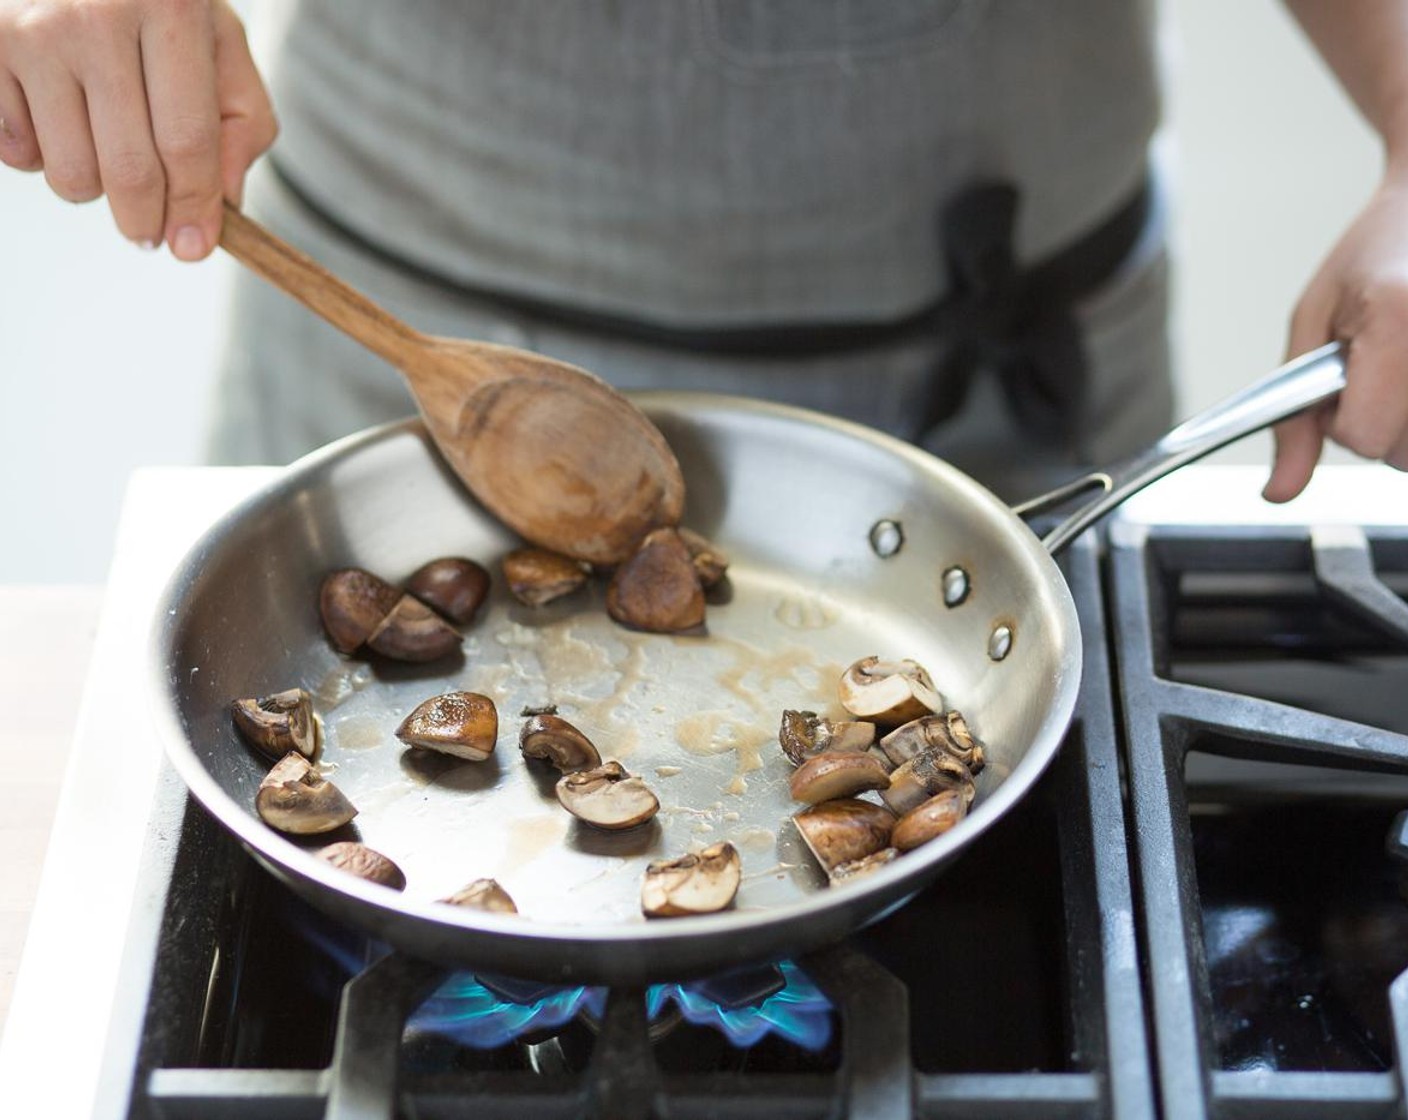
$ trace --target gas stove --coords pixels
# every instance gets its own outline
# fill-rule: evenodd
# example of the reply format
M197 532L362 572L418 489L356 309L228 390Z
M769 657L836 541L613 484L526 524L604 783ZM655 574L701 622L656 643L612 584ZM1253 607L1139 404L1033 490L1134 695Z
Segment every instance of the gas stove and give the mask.
M1088 533L1061 558L1081 615L1086 668L1077 714L1058 758L1037 788L923 894L848 941L803 959L645 989L548 988L509 977L451 972L406 958L310 909L277 883L190 800L147 729L146 635L163 577L214 515L273 476L263 469L142 471L130 488L73 756L0 1059L3 1114L87 1117L706 1117L1385 1117L1407 1108L1398 1057L1408 1038L1408 916L1408 576L1408 480L1380 468L1326 467L1305 499L1279 510L1259 501L1260 468L1189 467L1132 500L1100 540Z

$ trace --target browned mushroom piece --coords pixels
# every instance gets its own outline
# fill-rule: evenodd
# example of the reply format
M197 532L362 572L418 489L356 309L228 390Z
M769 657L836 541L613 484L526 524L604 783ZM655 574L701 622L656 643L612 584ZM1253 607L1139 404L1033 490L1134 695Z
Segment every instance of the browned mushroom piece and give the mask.
M473 881L440 901L448 904L498 913L518 913L516 905L511 897L497 881L491 878L482 878Z
M270 770L261 783L256 794L255 807L259 817L272 827L286 833L302 835L319 834L333 830L351 821L357 814L357 810L339 789L315 770L309 760L297 752L290 752Z
M841 799L816 805L795 815L793 819L805 843L828 873L841 864L861 859L889 846L895 818L888 810L873 803L857 799Z
M419 705L405 718L395 731L396 737L409 745L436 751L473 761L485 761L495 750L498 730L498 719L495 705L489 697L476 693L457 691L430 698Z
M520 733L520 749L525 758L547 760L561 772L568 773L593 769L601 765L600 755L588 737L568 721L554 714L542 713L531 716L524 724Z
M688 550L677 531L672 528L659 528L647 534L634 554L617 568L608 586L606 601L608 613L619 623L638 630L661 633L680 633L703 625L706 609L703 591Z
M741 882L741 861L738 851L731 843L724 841L673 860L652 862L647 866L642 883L641 900L642 911L648 917L675 917L712 913L725 909L733 903Z
M846 670L839 683L838 692L842 706L859 719L872 721L885 726L894 726L943 710L943 700L925 669L912 660L883 661L872 655L857 661Z
M729 558L726 554L701 534L689 529L681 527L676 530L690 555L694 569L702 587L706 590L716 585L723 577L729 565Z
M232 703L232 715L235 725L245 739L264 753L274 758L281 758L290 752L295 752L311 760L316 757L321 738L321 724L312 707L312 698L306 690L296 688L278 692L258 699L238 699Z
M529 606L541 606L573 592L585 585L588 575L586 568L574 559L539 548L523 548L507 553L502 562L505 580L512 595L520 602Z
M789 780L789 790L793 799L813 804L840 798L852 797L863 791L887 788L890 783L890 775L881 761L866 752L846 751L826 751L807 760L792 773Z
M830 870L829 879L833 885L861 879L898 858L901 853L899 849L893 846L884 848L870 855L840 864Z
M629 774L618 761L610 760L593 769L566 774L557 782L556 789L557 797L565 809L583 822L601 829L615 831L639 826L654 817L659 809L659 800L640 777Z
M420 663L437 660L456 651L462 642L460 633L439 615L411 595L402 595L396 604L366 640L367 647L385 657L395 660Z
M984 747L972 734L963 716L954 709L940 715L925 716L902 725L883 737L880 742L880 749L893 765L898 766L926 750L938 748L963 762L974 775L984 766Z
M361 648L401 598L401 594L395 587L371 573L356 567L332 571L324 579L320 587L319 604L323 625L335 649L348 655Z
M795 765L800 765L809 758L826 751L865 751L872 746L876 732L875 724L861 721L832 721L812 711L784 710L779 731L779 742L785 754Z
M317 855L335 867L366 880L399 891L404 890L407 882L404 873L392 860L378 852L358 842L346 841L333 844L319 850Z
M892 833L892 843L900 851L909 851L948 831L963 819L967 811L968 803L961 788L954 787L943 791L903 815L896 824Z
M418 569L407 579L406 591L454 623L463 625L471 620L488 595L491 580L488 571L474 560L458 557L444 557L429 562Z
M932 748L915 756L890 773L890 787L880 791L881 798L892 811L899 815L905 814L947 789L956 788L961 791L966 804L971 803L977 791L971 773L959 760L940 748Z

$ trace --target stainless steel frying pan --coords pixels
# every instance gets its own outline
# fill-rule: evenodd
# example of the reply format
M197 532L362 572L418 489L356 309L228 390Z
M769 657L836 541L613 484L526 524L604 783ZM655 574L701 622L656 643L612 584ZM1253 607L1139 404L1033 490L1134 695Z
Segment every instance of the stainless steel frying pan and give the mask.
M669 979L804 951L835 940L906 901L1030 789L1061 744L1077 695L1082 653L1074 604L1051 554L1139 487L1212 449L1335 394L1344 382L1338 348L1327 347L1292 363L1224 405L1179 427L1148 453L1013 511L956 469L897 440L809 412L741 399L650 393L637 398L676 450L689 488L686 521L732 554L727 600L710 606L707 638L633 634L609 621L598 591L535 610L516 605L500 587L466 635L463 660L420 668L347 660L330 649L317 616L317 588L328 569L356 565L396 581L437 555L473 556L490 567L517 542L475 503L445 468L422 428L412 421L351 437L304 459L213 527L185 558L169 584L153 638L157 719L172 760L195 796L275 874L314 904L412 954L450 964L540 979L622 983ZM989 747L972 814L949 833L862 880L829 889L790 824L789 765L774 740L782 709L835 710L835 681L846 664L869 654L918 659ZM233 732L228 703L298 685L312 692L325 724L325 764L360 811L354 833L403 867L409 884L401 894L337 871L254 816L254 794L267 766ZM664 808L649 827L606 835L574 822L556 803L550 780L524 765L516 745L522 707L550 703L656 790ZM646 922L639 914L639 883L644 864L727 838L740 849L746 875L734 910L711 916ZM501 715L499 747L490 762L471 763L403 748L392 730L424 698L458 687L493 696ZM482 876L497 877L519 904L518 916L473 912L434 901ZM1079 496L1088 500L1042 542L1018 516Z

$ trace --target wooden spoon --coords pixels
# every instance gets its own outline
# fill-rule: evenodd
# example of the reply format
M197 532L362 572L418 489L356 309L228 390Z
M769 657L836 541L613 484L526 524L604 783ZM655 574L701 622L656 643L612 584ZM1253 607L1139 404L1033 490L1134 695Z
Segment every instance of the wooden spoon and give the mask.
M231 255L401 370L437 447L464 484L496 516L531 542L592 563L615 563L627 557L639 539L654 526L677 524L683 508L684 484L678 463L662 435L634 405L594 375L568 364L511 347L432 336L415 331L227 203L220 243Z

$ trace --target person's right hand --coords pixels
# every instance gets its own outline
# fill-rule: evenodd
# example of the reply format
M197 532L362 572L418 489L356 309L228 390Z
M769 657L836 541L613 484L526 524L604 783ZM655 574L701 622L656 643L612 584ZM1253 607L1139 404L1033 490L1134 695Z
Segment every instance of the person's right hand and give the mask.
M19 170L42 171L55 193L72 202L87 202L106 194L118 228L131 241L152 248L165 241L179 260L201 260L215 248L222 222L222 197L238 204L247 167L273 142L277 129L268 96L250 55L242 25L223 0L0 0L0 161Z

